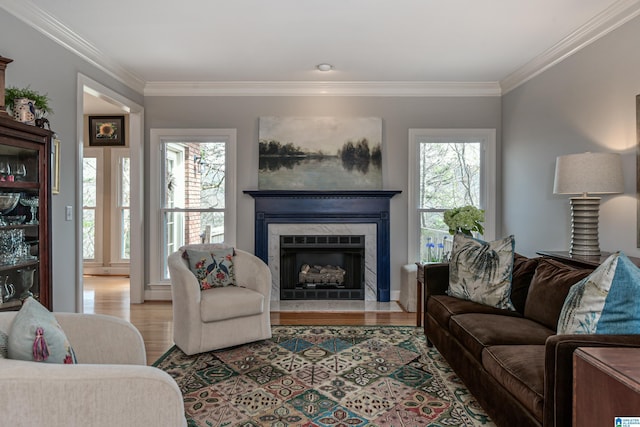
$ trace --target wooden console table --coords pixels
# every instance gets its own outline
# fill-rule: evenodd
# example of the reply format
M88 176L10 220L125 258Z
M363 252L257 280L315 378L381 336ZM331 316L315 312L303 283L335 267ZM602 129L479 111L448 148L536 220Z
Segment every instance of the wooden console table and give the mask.
M607 252L601 252L601 256L588 256L572 255L567 251L538 251L537 254L543 256L551 258L564 263L584 268L596 268L609 257L613 253ZM635 265L640 267L640 258L632 257L628 257Z
M574 353L573 416L573 427L587 427L618 426L613 421L618 417L632 417L640 420L640 348L604 347L580 347ZM622 424L621 425L638 425L638 424Z

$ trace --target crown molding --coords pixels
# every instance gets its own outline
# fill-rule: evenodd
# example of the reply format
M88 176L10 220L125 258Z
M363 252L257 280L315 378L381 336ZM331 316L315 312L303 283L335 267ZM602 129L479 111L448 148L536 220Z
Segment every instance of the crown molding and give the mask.
M0 7L110 76L134 90L147 96L374 96L445 97L501 96L516 88L632 19L640 14L640 0L619 0L558 43L503 79L499 82L414 82L382 81L352 82L347 81L335 82L295 81L283 82L250 81L214 82L148 82L111 60L100 50L57 19L44 11L30 0L3 0Z
M137 92L142 93L144 89L144 81L138 76L116 63L109 60L105 54L61 22L56 18L46 12L29 0L4 0L0 6L8 12L81 58Z
M572 55L640 14L640 0L620 0L593 18L588 22L570 34L558 43L500 81L500 86L503 94L507 93L521 85Z
M234 81L230 82L148 82L145 87L144 96L377 96L400 97L456 97L501 96L501 91L498 82L424 82L370 81L366 82L348 81L323 82L309 81L285 81L281 82L265 81Z

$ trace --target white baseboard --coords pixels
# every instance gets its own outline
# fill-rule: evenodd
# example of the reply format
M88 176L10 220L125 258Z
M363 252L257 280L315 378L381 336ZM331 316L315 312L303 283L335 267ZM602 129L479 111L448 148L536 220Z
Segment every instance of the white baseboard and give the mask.
M399 301L400 299L400 292L399 290L397 291L390 291L390 300L393 301Z
M149 289L145 289L144 298L145 301L172 301L171 290L169 286L153 286Z
M130 274L130 270L128 266L124 267L109 267L98 266L94 267L83 267L83 274L88 275L114 275L127 276Z

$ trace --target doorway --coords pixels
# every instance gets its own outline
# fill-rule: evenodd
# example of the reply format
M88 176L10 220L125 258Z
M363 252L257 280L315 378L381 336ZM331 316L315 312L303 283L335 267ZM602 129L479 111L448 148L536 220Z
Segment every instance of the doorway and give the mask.
M83 75L78 75L78 82L78 189L76 214L77 226L76 258L78 267L76 273L78 286L76 302L77 311L82 313L84 304L84 274L129 275L129 299L131 303L144 303L144 256L142 210L143 161L142 157L143 135L143 107ZM88 145L87 115L125 115L128 147L96 150ZM105 188L109 188L109 194L89 200L85 196L93 192L97 195L104 192ZM85 169L87 163L92 164L94 169ZM85 214L93 220L83 221ZM86 264L88 247L90 255ZM94 176L92 181L89 176L92 172Z

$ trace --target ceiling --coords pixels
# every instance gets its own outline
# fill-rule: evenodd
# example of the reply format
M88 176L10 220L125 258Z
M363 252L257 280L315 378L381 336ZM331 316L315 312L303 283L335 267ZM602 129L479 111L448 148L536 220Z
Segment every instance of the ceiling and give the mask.
M640 0L353 0L187 0L182 2L159 0L76 0L62 1L40 0L1 0L0 6L136 90L150 96L161 94L213 94L250 87L255 91L275 90L292 91L321 82L325 88L363 88L380 91L394 87L389 94L405 90L462 87L499 96L640 13ZM322 73L315 68L318 63L332 63L333 70Z

